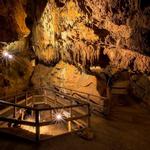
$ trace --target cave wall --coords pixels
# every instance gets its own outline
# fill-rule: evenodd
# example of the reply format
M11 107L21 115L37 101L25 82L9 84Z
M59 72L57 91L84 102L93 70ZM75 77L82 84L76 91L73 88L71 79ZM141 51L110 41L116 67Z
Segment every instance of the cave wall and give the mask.
M4 57L1 58L0 71L0 75L1 79L0 84L0 95L6 95L7 93L12 94L15 92L25 90L29 86L30 78L32 74L33 70L32 63L31 59L33 58L30 56L34 55L29 51L28 50L28 44L27 39L23 39L18 41L12 42L4 46L2 50L5 51L9 52L13 57L13 58L9 60L4 58Z
M23 6L24 6L23 0L10 0L12 1L5 0L1 0L0 3L0 36L0 41L11 42L15 41L28 36L30 32L30 31L27 27L25 21L25 17L26 19L27 15Z
M91 75L87 75L86 73L82 72L81 72L74 66L69 64L62 61L61 61L54 67L48 67L41 64L37 65L35 68L34 73L31 80L32 84L35 88L42 87L40 86L49 87L58 86L70 89L75 90L82 92L87 92L85 93L93 94L99 96L99 92L97 90L97 80L95 76Z
M58 30L57 19L57 8L53 5L55 4L50 2L52 1L48 1L45 6L43 10L43 8L41 8L41 5L37 6L36 11L33 28L32 29L32 43L35 53L41 61L43 61L47 63L52 63L58 60L59 58L59 54L56 48L56 44L57 40L55 36ZM42 13L39 13L40 12Z
M65 61L78 67L85 68L89 69L89 67L96 66L101 66L103 69L109 65L117 67L119 71L125 69L130 69L135 71L149 74L150 69L149 48L150 50L149 39L149 30L150 25L148 12L149 8L148 6L141 11L139 0L120 0L122 1L102 0L98 1L94 0L89 1L85 0L78 1L78 0L59 1L49 0L46 4L45 8L42 13L41 17L36 20L33 27L33 44L35 52L39 59L48 64L57 63L61 59ZM123 55L130 55L127 60ZM142 66L146 66L143 69ZM39 10L39 7L36 8Z
M42 19L46 20L47 25L45 26L43 31L47 29L49 32L46 32L47 36L43 36L48 39L45 41L52 39L48 42L54 50L50 49L46 46L40 49L35 48L35 52L39 53L38 58L47 64L57 63L60 59L69 64L73 65L77 68L82 72L86 72L88 74L94 74L97 78L97 85L95 83L95 88L99 91L102 96L103 90L96 87L102 84L104 89L106 86L105 80L99 77L101 73L105 73L109 76L115 74L124 70L137 74L146 74L148 80L150 79L148 78L150 71L150 64L149 49L150 51L149 38L150 25L149 18L149 5L145 5L145 7L141 9L142 2L135 0L120 0L122 1L114 0L99 0L101 1L93 0L90 1L86 0L70 0L66 1L56 0L57 1L51 0L47 3L45 8L49 7L49 11L44 11L43 14ZM99 67L101 68L99 72L95 74L91 69L93 67ZM41 26L45 23L42 22L36 26ZM41 57L41 53L45 53L45 56ZM62 82L61 80L57 80L58 84ZM77 81L74 85L80 85ZM66 83L62 86L67 86L70 88ZM50 32L49 27L54 31ZM64 76L68 76L65 72ZM38 32L37 36L41 35ZM60 70L63 70L63 65ZM148 83L146 87L150 86ZM47 17L51 14L50 18ZM39 45L43 45L40 42ZM69 79L73 77L68 77ZM88 72L90 69L90 73ZM67 73L69 74L69 70ZM136 95L134 91L134 95ZM148 96L148 92L146 95Z
M17 75L13 80L15 82L10 84L10 89L19 83L14 80L20 80L19 85L25 85L24 88L32 84L35 86L40 86L37 77L47 72L47 74L53 74L53 70L56 71L55 76L45 77L42 82L47 86L59 83L66 87L74 87L74 89L82 87L80 90L97 92L99 82L103 81L105 86L106 84L104 78L101 78L101 74L109 76L121 71L126 70L139 76L145 76L149 81L150 69L150 46L149 42L150 32L150 4L148 3L145 5L144 1L136 0L88 0L34 0L36 1L28 0L1 0L0 3L0 27L0 42L6 42L0 45L1 51L6 50L13 54L17 57L22 59L28 66L26 71L20 75ZM87 85L92 81L92 86L84 89L77 78L75 82L73 77L76 76L76 68L81 73L79 76L84 81L85 76L88 76ZM1 84L11 81L11 74L9 74L7 80L5 78L7 77L3 70L4 66L1 62ZM37 71L42 66L49 69L45 72ZM31 61L32 61L33 57L38 65L34 68ZM65 78L64 82L60 76L61 71ZM18 69L14 68L14 74L18 74ZM13 63L14 67L16 67L18 63ZM58 64L59 68L59 72L56 68ZM149 88L149 84L145 86ZM93 71L94 66L96 71ZM22 64L21 60L18 61ZM6 69L8 72L9 68ZM66 72L63 71L65 68Z
M25 0L0 0L0 59L0 80L0 95L2 96L15 93L15 92L25 90L29 86L30 78L32 74L33 70L32 63L32 56L34 55L31 50L29 42L29 37L31 32L26 23L27 13L27 1ZM3 56L3 51L6 51L13 56L13 59L9 60Z

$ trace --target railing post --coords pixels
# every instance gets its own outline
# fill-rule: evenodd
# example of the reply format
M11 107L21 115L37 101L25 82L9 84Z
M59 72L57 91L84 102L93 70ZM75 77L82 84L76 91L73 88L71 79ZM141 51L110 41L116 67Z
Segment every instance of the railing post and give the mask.
M40 139L40 123L39 116L40 118L39 110L35 110L35 116L36 130L36 141L38 142Z
M16 107L14 106L13 114L13 118L16 118ZM16 104L17 97L15 95L14 98L14 104Z
M72 130L72 121L68 121L68 132L71 132ZM72 106L70 109L70 116L72 119ZM71 107L72 105L72 100L71 102Z
M71 132L72 128L71 125L71 121L68 121L68 132Z

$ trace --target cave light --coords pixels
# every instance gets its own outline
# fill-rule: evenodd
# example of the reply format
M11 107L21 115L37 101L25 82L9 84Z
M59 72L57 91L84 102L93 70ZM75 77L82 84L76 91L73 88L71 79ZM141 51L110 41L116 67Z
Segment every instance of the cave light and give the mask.
M64 121L64 118L63 111L59 112L56 112L54 115L53 121L54 120L56 124Z
M4 58L13 59L13 55L9 54L7 51L3 51L2 54Z
M7 51L5 51L2 53L4 57L8 57L8 55L9 55Z
M62 121L63 119L63 117L61 113L57 113L56 115L55 113L55 120L58 121Z
M8 58L11 59L14 57L12 55L8 55Z

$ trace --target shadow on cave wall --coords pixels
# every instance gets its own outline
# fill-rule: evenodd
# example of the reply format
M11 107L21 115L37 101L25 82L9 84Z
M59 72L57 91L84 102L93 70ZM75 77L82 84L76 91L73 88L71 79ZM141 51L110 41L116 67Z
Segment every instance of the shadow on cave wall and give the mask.
M125 20L126 18L126 24L128 18L128 23L130 27L132 30L131 36L129 41L129 45L126 47L129 47L129 49L134 50L142 54L150 56L150 29L146 21L150 19L150 1L144 0L138 0L132 1L128 0L124 0L124 5L126 1L126 4L129 4L125 6L121 6L125 9L122 10L124 14L128 11L129 16L124 16ZM135 6L137 2L137 9L134 5L135 3ZM144 19L145 17L145 21Z

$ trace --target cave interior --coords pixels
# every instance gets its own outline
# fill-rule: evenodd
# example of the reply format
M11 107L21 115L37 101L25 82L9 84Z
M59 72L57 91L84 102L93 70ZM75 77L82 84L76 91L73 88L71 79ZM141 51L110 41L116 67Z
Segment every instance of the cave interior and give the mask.
M117 150L124 149L141 150L143 145L145 150L149 150L150 144L150 126L150 119L149 115L150 105L150 2L147 0L0 0L0 95L2 102L0 100L0 118L4 117L6 106L14 106L6 104L3 108L4 102L13 103L17 105L24 104L21 100L26 99L25 105L29 107L31 102L33 110L36 106L39 109L53 109L53 106L60 106L64 107L69 103L65 100L70 98L71 102L70 106L84 104L90 107L90 117L91 121L87 123L88 129L80 133L80 137L96 142L93 150L100 149ZM69 138L76 141L80 144L76 149L91 149L87 143L83 146L81 141L73 137ZM63 112L57 111L54 119L66 120L59 114L67 115L68 108ZM8 150L4 146L17 142L6 139L1 142L4 150ZM21 112L20 106L12 107L13 117L16 118L16 114ZM57 102L53 102L48 107L46 104L50 96L54 101L57 96ZM45 133L51 130L56 131L55 127L44 128L40 130ZM139 136L139 140L135 139L130 143L130 135ZM43 118L49 114L42 112L40 116ZM64 146L64 149L69 149L71 145L67 139L68 147ZM70 121L67 125L70 131L75 125L70 129ZM109 136L111 137L110 142L106 142ZM118 146L114 146L116 141L119 142ZM22 127L30 131L32 128ZM32 102L28 100L32 95ZM72 111L70 117L75 117L76 113L72 116ZM82 125L78 121L79 129ZM100 132L104 138L104 142L102 139ZM94 137L95 133L97 138L96 141ZM60 104L56 104L60 99ZM29 147L23 143L24 147ZM114 135L117 131L118 136ZM28 93L22 96L22 93ZM62 142L60 138L59 145ZM117 125L119 129L116 131ZM127 128L131 129L128 132ZM126 134L121 132L126 131ZM107 129L111 132L106 131Z

